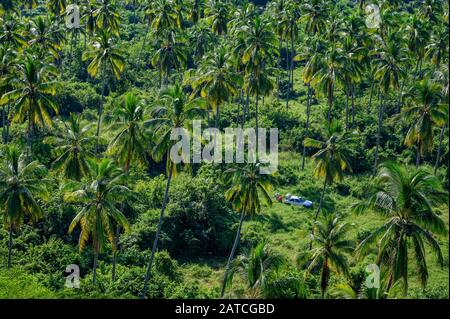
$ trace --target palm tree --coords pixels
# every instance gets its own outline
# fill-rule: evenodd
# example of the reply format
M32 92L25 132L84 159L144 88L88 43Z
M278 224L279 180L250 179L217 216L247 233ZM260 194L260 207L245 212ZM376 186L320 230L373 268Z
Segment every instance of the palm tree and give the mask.
M199 20L203 17L204 13L204 9L205 5L204 0L191 0L190 7L189 15L189 19L195 24L197 24Z
M305 29L306 33L315 35L316 34L322 34L327 26L327 10L326 6L328 5L328 1L318 0L313 0L303 3L302 10L303 13L300 21L306 21Z
M229 275L229 284L231 284L235 273L239 274L244 278L248 291L248 297L253 299L260 298L263 290L266 286L267 278L269 273L277 270L283 263L283 259L281 255L272 251L268 243L265 240L261 241L253 248L248 252L237 257L235 261L232 269Z
M378 156L381 133L382 123L384 112L384 100L391 89L395 89L399 87L399 80L403 73L403 71L400 66L404 62L406 61L406 52L404 47L402 41L397 34L392 32L387 35L387 39L386 41L381 37L375 37L379 45L372 53L375 58L374 64L375 64L374 80L378 81L380 93L380 102L378 116L378 127L374 166L374 174L378 163Z
M187 61L187 56L185 52L185 44L176 37L174 30L169 30L164 32L160 41L160 47L154 54L151 61L152 65L159 70L159 77L160 87L162 84L162 80L163 74L165 84L167 84L169 79L170 71L174 69L174 70L178 70L186 67Z
M313 173L315 178L324 178L324 182L319 204L313 221L315 222L319 215L322 205L327 185L331 185L336 180L341 181L344 177L344 171L348 169L351 171L351 168L348 159L347 151L353 138L349 133L338 134L340 128L337 122L332 122L328 127L327 135L328 141L324 142L308 138L303 141L305 146L315 148L320 150L312 156L317 164ZM314 228L312 228L311 235L314 235ZM310 249L312 245L312 241L310 241Z
M14 78L14 69L16 64L16 60L17 52L6 44L0 46L0 77L2 78L2 82L0 84L0 97L5 93L12 90L11 84ZM2 105L2 131L3 143L7 145L9 138L9 126L10 104L6 103L8 105Z
M408 95L411 97L413 105L402 110L400 115L408 121L411 125L404 142L406 146L410 147L416 144L417 148L416 166L420 165L420 159L426 152L430 152L433 148L434 130L434 125L441 126L446 123L446 114L445 110L446 106L440 103L442 99L441 91L441 87L430 79L424 79L414 85Z
M417 15L412 15L411 22L407 24L406 31L408 35L408 48L412 56L416 58L416 65L414 75L414 79L421 74L423 60L425 56L427 43L429 42L430 36L429 26Z
M55 160L51 167L57 170L61 170L65 178L79 181L84 177L88 176L90 172L88 164L88 159L93 155L88 148L88 146L92 140L90 133L91 125L82 126L81 121L81 117L76 115L75 113L71 113L68 124L65 124L65 135L55 134L55 138L49 138L46 140L50 142L55 139L58 145L55 149L56 152L60 154Z
M114 0L99 0L96 2L95 9L93 12L93 16L95 19L95 24L97 31L104 30L109 30L113 34L117 36L119 35L120 14L119 13Z
M434 72L434 77L442 86L442 91L441 93L443 97L445 107L444 112L445 110L445 118L446 118L445 122L442 126L439 140L439 144L435 164L434 170L435 175L439 166L441 152L444 134L447 126L449 109L448 103L449 99L449 78L448 65L444 65L441 70Z
M14 15L7 15L4 17L0 18L1 23L0 26L0 43L9 45L13 48L18 49L23 47L27 43L26 38L23 33L23 25L20 20Z
M203 60L203 62L199 67L193 77L187 79L193 90L191 97L193 97L198 94L206 99L209 105L216 114L216 122L215 127L218 128L220 113L220 107L225 103L231 101L232 97L237 95L239 85L241 81L240 77L234 71L232 57L227 51L226 47L220 47L219 49L207 55Z
M210 0L205 10L205 15L209 24L210 24L213 32L217 35L223 35L227 33L228 29L227 25L229 18L229 11L228 6L226 1L220 0Z
M180 16L177 12L172 0L147 0L143 7L144 14L147 21L147 27L141 49L140 49L138 61L139 63L143 49L145 45L148 32L150 27L153 29L156 34L160 34L162 31L169 30L177 28L181 28L181 22Z
M28 122L28 130L27 134L28 142L31 142L31 135L34 133L36 124L43 126L47 125L52 126L51 112L58 113L58 106L55 102L53 97L56 93L57 83L51 78L57 73L56 68L52 65L36 59L30 56L25 56L23 60L19 62L16 75L12 84L13 90L4 94L0 100L0 105L4 105L12 103L14 107L14 115L12 119L13 122L24 122L27 118Z
M173 174L176 173L176 165L171 161L170 150L176 141L170 139L172 129L185 128L189 121L198 118L202 118L205 114L203 99L197 98L189 101L183 91L182 86L176 85L166 89L161 95L160 99L157 104L152 113L152 118L145 123L152 128L155 139L155 146L153 150L153 155L157 160L161 160L166 155L166 167L168 176L163 201L156 232L151 254L147 266L143 289L141 295L142 300L146 297L148 286L148 281L150 280L153 261L157 248L166 206L168 199L170 185Z
M66 4L66 0L49 0L47 3L48 8L51 13L57 16L59 16L65 12L67 3Z
M439 181L423 169L414 170L408 167L402 166L392 162L388 162L380 165L375 181L375 185L368 198L354 206L354 211L358 213L373 211L380 213L388 219L383 225L375 230L360 243L357 248L357 256L363 256L371 244L377 242L378 253L376 262L388 275L388 291L397 281L401 280L405 294L408 287L408 246L413 245L419 280L424 287L427 283L428 275L424 242L430 245L431 249L437 256L439 263L443 262L440 246L435 236L439 234L446 235L448 234L444 221L432 210L437 204L447 202L449 193L444 192Z
M231 252L227 262L221 292L221 297L223 297L228 279L228 277L240 238L242 226L245 216L251 216L260 212L262 198L267 204L272 205L271 197L269 193L271 186L271 176L267 174L260 174L259 170L261 164L248 163L234 168L228 169L225 173L226 183L230 185L225 194L226 199L231 202L233 207L240 215L240 220Z
M334 99L334 94L336 86L344 82L344 62L342 50L332 45L329 49L325 51L324 55L319 57L317 63L316 72L311 79L311 84L316 87L320 91L324 93L327 97L328 110L327 115L328 123L331 123L332 119L332 110Z
M13 230L19 230L24 221L24 217L27 216L31 222L34 222L44 215L42 208L36 200L38 196L43 198L47 198L48 192L49 180L44 178L47 172L45 167L36 161L28 163L24 153L21 154L19 148L14 145L5 145L2 151L2 160L0 166L0 208L3 214L3 226L9 230L8 255L8 271L11 267L11 256L12 250Z
M307 273L312 271L319 264L321 268L321 277L320 281L321 293L321 297L324 298L329 283L330 275L330 270L349 277L349 268L346 257L343 253L351 253L354 249L354 242L346 239L346 234L350 225L346 223L340 223L339 217L331 216L322 221L314 221L314 227L316 230L313 240L319 245L312 252L309 265L307 269Z
M120 164L124 165L124 173L128 175L132 161L135 160L144 163L146 162L147 139L144 127L144 109L138 97L134 93L130 92L123 96L122 102L116 110L113 119L113 124L108 128L118 132L110 142L108 152L117 156ZM117 249L113 255L112 281L115 281L116 267L116 261ZM118 240L120 232L120 228L117 224L116 233L116 245L118 250ZM120 209L123 210L124 204L123 202Z
M123 96L122 101L116 110L112 120L113 122L109 128L117 132L116 134L109 144L109 152L117 156L119 163L122 164L126 173L129 171L131 163L134 161L146 162L146 152L148 143L144 127L144 122L145 110L138 96L131 92L129 92Z
M31 21L31 30L30 28L31 39L27 42L32 48L36 47L40 58L47 57L49 52L54 58L56 60L60 59L61 44L64 40L64 36L61 29L56 22L53 21L48 18L38 17Z
M92 179L82 182L71 182L64 186L66 192L64 196L64 200L69 203L77 203L82 207L69 226L69 234L73 231L77 225L80 225L81 230L79 238L79 246L80 250L84 249L90 238L92 239L92 245L94 252L93 277L93 284L96 284L96 274L98 255L103 249L108 240L111 244L114 253L116 246L112 221L128 230L129 224L126 218L123 214L117 207L127 196L131 192L123 183L124 175L122 170L118 169L111 160L105 158L98 163L92 161Z
M111 74L118 80L119 80L125 66L125 60L121 51L114 42L114 40L107 31L101 30L97 37L92 41L92 46L89 50L84 52L82 57L84 61L87 60L91 60L91 61L87 68L88 73L95 79L101 73L103 77L102 90L102 98L99 105L98 112L98 119L96 137L97 137L96 148L96 152L98 152L100 131L103 109L103 99L104 101L106 87Z

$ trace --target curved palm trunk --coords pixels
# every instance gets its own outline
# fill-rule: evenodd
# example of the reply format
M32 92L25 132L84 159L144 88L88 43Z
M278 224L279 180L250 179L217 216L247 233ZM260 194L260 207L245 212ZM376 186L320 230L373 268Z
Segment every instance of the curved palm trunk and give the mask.
M310 112L310 108L311 90L310 83L308 83L307 99L306 110L306 118L305 133L305 137L308 137L309 129ZM302 158L302 170L304 170L305 164L306 149L305 145L303 145Z
M444 135L446 127L446 124L444 124L441 129L439 144L438 150L437 152L435 165L434 169L434 173L435 175L439 166L441 152L443 140Z
M331 113L333 102L333 84L330 84L328 88L328 111L327 115L328 123L330 124L332 119L331 117Z
M147 266L146 275L144 281L144 286L141 295L141 299L145 299L146 294L148 289L148 282L151 276L151 269L156 251L158 243L165 210L168 198L168 194L171 180L173 173L173 163L169 163L170 167L169 174L166 186L165 193L162 206L156 233L154 241L150 258Z
M227 263L226 267L223 281L221 291L221 297L223 297L225 290L227 282L229 272L231 268L231 264L234 258L235 253L239 242L240 240L241 231L244 219L244 212L241 212L240 221L236 234L235 240L229 257Z
M313 224L317 221L317 220L323 204L323 201L326 189L326 187L327 183L325 179L324 183L320 199L319 205L314 217ZM312 247L312 238L314 234L314 225L312 225L311 232L311 236L309 244L309 248L311 251Z
M11 267L11 263L12 247L12 226L11 224L9 228L9 232L8 249L8 269L9 271Z
M384 97L382 93L380 96L380 101L378 119L378 123L377 138L375 154L375 159L373 169L373 174L375 174L377 169L379 153L379 147L381 135L382 121L383 120L384 106L384 105L383 101Z
M98 262L98 253L97 249L94 248L94 255L93 272L93 283L95 286L96 282L96 273Z

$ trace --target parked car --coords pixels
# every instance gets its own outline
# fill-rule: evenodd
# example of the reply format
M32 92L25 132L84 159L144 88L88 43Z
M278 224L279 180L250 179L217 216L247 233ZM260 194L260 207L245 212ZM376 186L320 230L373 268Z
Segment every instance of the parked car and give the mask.
M289 194L286 197L285 203L288 204L296 206L302 206L307 208L311 207L313 203L311 201L302 199L301 197L297 196L293 196Z

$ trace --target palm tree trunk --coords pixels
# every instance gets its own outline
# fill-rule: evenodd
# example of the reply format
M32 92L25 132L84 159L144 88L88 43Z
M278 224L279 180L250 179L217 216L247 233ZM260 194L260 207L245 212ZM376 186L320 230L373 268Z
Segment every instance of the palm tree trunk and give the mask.
M12 246L12 223L9 227L9 232L8 249L8 270L12 269L11 268L11 264Z
M329 273L328 258L325 258L322 269L321 274L321 298L324 299L325 297L325 293L328 285L329 277Z
M384 110L383 99L383 94L380 94L380 101L378 119L378 123L377 138L376 142L375 159L373 169L373 174L375 175L378 163L379 151L379 146L380 142L381 134L382 123Z
M309 248L311 251L312 247L312 238L314 234L314 224L317 220L323 204L324 194L325 196L326 187L327 183L325 178L320 200L319 205L314 217L313 224L311 230L311 236L309 244Z
M345 123L345 127L347 131L349 127L349 95L347 91L346 94L346 106Z
M369 100L368 109L368 113L370 114L372 102L373 95L374 89L374 80L372 80L372 82L370 92Z
M307 86L308 86L307 95L306 114L305 136L306 137L308 137L309 129L310 112L310 108L311 90L310 83L308 83ZM305 164L306 149L305 145L303 145L302 158L302 170L304 170Z
M290 65L290 75L291 73L290 80L290 89L292 86L292 91L294 88L294 56L295 52L294 45L294 35L292 32L291 37L291 48Z
M286 69L288 77L287 85L286 100L286 110L288 110L289 104L290 86L290 75L289 64L290 66L289 59L289 50L287 49L288 45L286 40Z
M235 240L230 254L227 263L226 267L223 281L221 291L221 297L223 297L225 290L227 282L228 276L228 274L231 268L231 264L234 258L235 253L239 242L240 240L241 231L244 219L244 213L242 210L240 218L240 222L237 230Z
M111 278L112 282L115 282L116 276L116 270L117 258L119 241L120 229L120 225L118 225L116 226L115 243L116 248L113 252L112 269L112 276ZM123 212L123 205L122 203L122 209L121 209Z
M5 144L7 143L6 132L6 114L7 114L5 110L5 106L3 104L2 109L2 131L3 143Z
M281 36L278 40L278 50L279 54L277 62L277 67L279 72L281 70L281 55L282 45L282 41ZM280 73L278 73L277 76L277 101L281 100L280 99L280 88L281 78Z
M402 101L404 85L405 85L406 79L403 79L400 89L397 105L396 113L400 113L400 111L402 107Z
M328 111L327 116L328 122L330 125L331 121L331 113L333 102L333 84L330 84L328 88Z
M96 273L98 261L98 253L97 249L94 248L94 255L93 272L93 283L95 286L96 282Z
M352 106L351 108L352 118L352 122L351 120L352 127L354 126L355 118L355 88L353 84L351 87L351 102Z
M144 280L144 285L143 290L141 294L141 299L145 299L148 287L148 282L151 276L151 269L158 243L162 225L165 210L168 199L168 196L170 184L173 173L173 162L168 165L170 166L168 178L166 186L165 193L162 206L156 233L154 241L150 258L147 266L145 279Z
M258 104L259 96L257 92L256 96L255 109L255 122L256 132L255 130L256 138L256 157L258 157L258 144L259 131L258 133L259 128L258 117Z
M416 158L416 167L419 167L420 163L421 156L420 147L418 143L417 147Z
M98 111L98 118L96 134L96 143L95 152L97 156L99 149L99 140L101 127L101 123L103 110L103 105L105 96L106 78L105 76L105 79L103 83L102 84L102 90L101 99Z
M444 124L441 129L439 144L438 150L437 152L435 164L434 171L434 173L435 175L439 166L441 152L443 140L444 135L446 127L446 124Z

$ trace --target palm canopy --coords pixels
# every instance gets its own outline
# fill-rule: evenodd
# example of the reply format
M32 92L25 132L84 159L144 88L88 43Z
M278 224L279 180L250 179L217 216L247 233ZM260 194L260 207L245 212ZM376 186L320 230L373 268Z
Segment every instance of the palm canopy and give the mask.
M46 142L51 142L55 141L58 145L55 149L56 153L60 155L55 160L52 165L53 168L57 170L61 170L64 177L70 179L78 180L89 175L90 171L88 163L88 159L94 155L89 149L89 145L94 139L90 131L92 125L82 125L81 121L81 117L71 112L67 127L65 124L65 134L57 134L53 137L48 138Z
M144 14L150 25L153 30L157 33L167 29L177 28L181 28L182 19L180 15L178 14L176 9L172 0L150 0L145 3L143 8Z
M138 96L131 92L129 92L122 97L122 100L115 112L113 119L113 124L109 127L117 132L116 134L109 144L109 152L117 155L119 162L124 165L125 172L129 170L132 161L135 160L146 163L147 138L144 126L145 109Z
M117 207L131 192L124 184L125 175L122 170L117 168L111 160L107 159L103 159L98 163L91 161L92 171L92 178L79 182L70 182L63 186L65 193L64 200L70 203L76 203L80 205L81 209L72 221L69 227L69 234L73 231L78 224L81 228L79 239L79 247L82 251L88 242L89 238L92 238L92 245L96 253L101 252L107 242L111 243L113 250L117 249L112 221L114 221L126 230L129 230L129 224L126 218L123 214Z
M94 7L93 16L95 20L95 25L98 30L110 30L113 34L118 35L119 33L120 15L118 11L114 0L100 0L95 3Z
M413 105L402 110L401 116L408 120L412 124L405 138L405 145L409 146L418 145L420 154L431 151L433 147L433 141L434 135L433 131L434 125L441 126L445 124L447 120L446 115L446 105L440 103L443 99L441 86L429 79L424 79L413 86L406 96L409 96Z
M422 169L415 170L392 162L388 162L380 165L373 188L368 198L354 206L353 210L357 213L362 213L366 211L375 211L388 219L383 225L375 230L361 242L357 248L357 256L363 256L372 244L376 243L378 251L377 262L389 276L389 287L401 279L405 293L408 286L408 242L414 247L415 260L417 265L417 274L422 285L427 285L428 273L424 241L428 244L436 255L439 262L443 263L443 256L435 234L447 235L448 233L444 222L434 210L435 206L448 200L448 193L443 191L440 183L435 176Z
M31 39L27 42L32 48L36 47L38 51L40 56L44 56L50 52L55 59L59 59L59 55L62 48L61 44L64 40L64 36L62 30L57 23L53 21L49 18L38 17L31 21L31 27L30 31Z
M207 21L211 26L213 32L218 35L225 35L228 31L229 10L227 2L222 0L210 0L205 10L205 13Z
M8 44L17 49L22 48L26 43L26 39L23 33L23 26L20 20L14 15L7 15L7 16L0 18L1 23L0 24L0 43Z
M35 221L44 216L44 212L37 200L37 197L46 198L49 196L48 189L50 181L44 177L47 172L46 168L36 161L28 162L24 153L21 153L18 147L14 145L7 145L1 150L0 177L0 208L3 215L3 223L5 227L19 229L26 215L30 221Z
M203 62L199 67L196 73L185 81L190 83L193 89L192 97L199 93L201 97L206 98L209 104L214 110L225 102L230 101L233 96L237 95L238 90L238 86L241 80L238 74L234 72L233 65L232 56L226 52L225 47L220 47L219 49L207 55Z
M99 73L106 69L111 71L116 79L120 79L121 74L124 70L125 62L122 52L117 45L114 38L108 32L102 29L93 41L90 49L83 53L83 61L92 60L88 66L87 71L93 78L97 77Z
M57 82L53 81L53 77L57 72L56 68L52 65L36 59L30 56L26 56L24 60L17 66L17 75L12 82L13 90L6 93L0 98L0 104L3 105L13 102L15 108L14 112L13 121L18 122L23 122L27 117L30 126L37 124L52 126L51 112L58 113L58 106L55 102L53 97L56 93L57 86Z
M269 273L277 270L283 263L283 257L279 254L273 251L267 242L263 240L248 252L237 257L233 264L233 267L228 278L229 284L231 284L235 273L241 275L244 279L249 290L248 298L260 298L262 291L266 286Z
M273 180L272 176L268 174L261 174L259 171L261 164L259 163L250 163L231 168L225 171L225 181L229 186L225 194L226 199L231 202L234 209L241 214L254 215L261 211L261 206L263 199L268 205L272 205L272 200L269 194Z
M157 160L161 160L167 154L167 170L171 168L176 169L175 165L170 166L170 158L169 154L171 147L177 142L170 139L173 128L187 128L190 120L199 119L203 118L206 114L205 105L205 101L202 97L189 100L180 85L173 85L161 92L159 99L155 103L155 107L151 110L152 118L144 123L151 128L155 141L155 145L153 149L153 155Z
M326 216L323 221L319 220L314 222L315 231L312 239L317 243L317 248L313 249L311 254L310 261L307 271L311 272L317 265L321 265L321 283L322 297L324 296L329 282L330 274L330 270L347 276L349 275L349 268L346 257L344 253L349 253L353 251L354 247L354 242L346 239L346 235L349 229L349 224L340 222L339 217L333 216Z
M319 178L324 177L326 184L332 184L334 180L342 180L344 176L344 171L351 168L348 159L348 155L349 143L353 141L353 136L349 133L344 133L342 134L338 133L338 126L336 122L332 122L328 129L328 139L324 142L308 138L304 139L304 146L318 149L320 150L313 155L316 165L314 172L314 177Z

